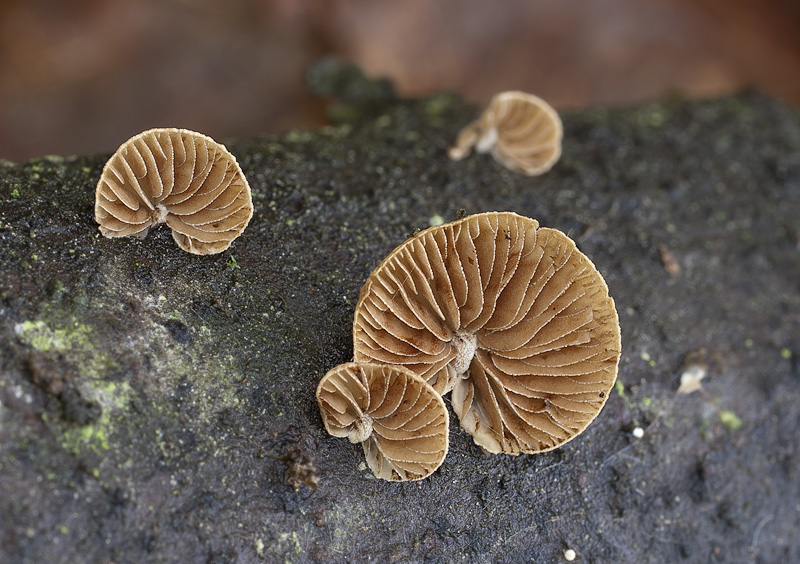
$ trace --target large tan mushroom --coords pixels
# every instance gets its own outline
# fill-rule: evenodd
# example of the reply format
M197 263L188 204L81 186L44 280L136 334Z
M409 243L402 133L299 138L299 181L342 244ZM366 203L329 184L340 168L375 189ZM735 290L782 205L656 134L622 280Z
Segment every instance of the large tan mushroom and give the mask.
M376 477L391 481L417 480L427 477L441 465L448 448L449 417L442 399L426 382L404 367L363 363L347 363L335 367L324 376L318 386L316 395L326 430L332 435L347 438L354 443L362 443L368 465Z
M126 141L106 163L96 189L95 217L102 234L107 237L122 237L130 235L144 238L152 226L166 222L172 230L173 238L183 250L196 254L215 254L227 249L246 227L253 213L250 187L234 156L223 146L207 136L184 129L165 128L148 130Z
M589 259L560 231L539 227L537 221L508 212L475 215L428 229L400 245L373 272L362 289L356 309L354 325L354 354L356 362L374 362L405 366L430 383L441 395L452 391L452 404L463 428L471 434L477 444L490 451L514 454L543 452L558 447L582 432L601 410L615 382L621 346L617 312L604 281Z
M490 152L496 160L508 169L531 176L546 173L557 161L561 154L561 143L563 132L562 123L556 111L542 99L527 93L516 91L510 91L495 95L486 109L478 119L461 130L458 135L454 146L449 149L448 154L452 160L461 160L469 154L473 147L480 153Z

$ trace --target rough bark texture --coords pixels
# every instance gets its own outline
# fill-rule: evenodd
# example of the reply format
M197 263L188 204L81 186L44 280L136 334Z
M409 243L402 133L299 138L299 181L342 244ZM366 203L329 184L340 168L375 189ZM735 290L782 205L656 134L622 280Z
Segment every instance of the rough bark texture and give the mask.
M339 107L338 115L352 120L323 130L229 142L253 188L255 215L246 232L221 256L193 256L179 250L163 225L144 240L101 238L93 219L94 189L107 155L0 164L0 559L3 563L158 562L558 562L570 547L582 562L800 562L800 390L800 114L756 93L705 102L672 101L629 109L596 109L565 115L564 157L549 174L534 179L506 171L485 154L450 163L445 149L478 111L449 94L415 101L391 100ZM325 434L314 398L315 385L328 369L351 358L352 308L371 269L414 229L454 218L460 207L470 212L512 210L569 233L603 273L620 312L624 347L618 385L603 412L583 435L553 453L515 457L484 454L452 420L450 453L439 471L422 482L396 484L375 480L363 466L361 447ZM702 391L676 395L685 356L699 349L709 370ZM308 488L310 463L320 484Z

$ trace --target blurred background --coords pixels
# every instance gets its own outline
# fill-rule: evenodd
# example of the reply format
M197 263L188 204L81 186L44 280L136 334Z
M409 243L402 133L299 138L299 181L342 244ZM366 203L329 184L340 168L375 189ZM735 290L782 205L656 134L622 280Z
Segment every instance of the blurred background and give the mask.
M751 86L796 105L800 100L800 0L377 0L0 0L0 159L21 160L46 154L76 154L113 151L129 137L149 127L168 126L192 128L221 140L325 124L324 102L308 94L303 77L309 64L331 54L354 61L370 76L390 78L402 96L419 96L444 90L453 91L476 103L484 103L498 90L519 89L538 94L560 109L605 105L628 105L670 96L713 97Z

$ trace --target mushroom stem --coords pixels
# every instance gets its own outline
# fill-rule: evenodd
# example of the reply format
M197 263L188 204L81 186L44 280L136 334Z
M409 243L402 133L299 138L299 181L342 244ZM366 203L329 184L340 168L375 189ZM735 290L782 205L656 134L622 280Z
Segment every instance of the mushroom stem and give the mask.
M471 151L473 147L479 139L480 133L479 121L475 121L462 129L458 135L454 145L448 149L448 155L451 160L458 161L466 157Z
M152 221L152 225L156 225L162 223L164 223L169 212L167 208L163 204L159 203L155 207L151 215Z
M456 331L451 340L451 345L454 349L455 355L453 362L453 368L456 373L457 377L462 377L466 374L475 355L477 348L477 336L475 333L463 331Z
M486 153L492 151L499 138L498 130L494 127L491 127L482 131L479 138L476 143L475 150L479 153Z
M352 429L348 435L348 439L350 442L355 444L364 442L372 433L373 429L373 420L367 413L362 413L360 417L354 420Z

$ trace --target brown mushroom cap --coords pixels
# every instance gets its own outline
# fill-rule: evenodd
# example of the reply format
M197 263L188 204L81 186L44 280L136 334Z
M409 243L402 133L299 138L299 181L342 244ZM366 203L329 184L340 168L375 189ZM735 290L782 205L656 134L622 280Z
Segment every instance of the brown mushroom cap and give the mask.
M427 477L440 466L447 452L449 419L443 400L427 383L404 367L363 363L346 363L333 368L320 380L316 395L326 430L332 435L347 438L354 443L362 442L368 465L376 477L391 481L417 480Z
M491 152L495 159L511 170L528 175L538 175L548 171L560 158L563 130L561 121L556 111L542 99L527 93L516 91L510 91L495 95L479 119L461 130L454 146L450 148L448 153L451 159L460 160L468 155L474 145L478 152Z
M204 135L184 129L164 128L145 131L124 143L106 163L96 189L95 218L104 237L122 237L130 235L144 238L151 226L166 222L172 230L173 238L183 250L196 254L215 254L224 250L243 232L253 214L250 187L235 158L224 146Z
M488 212L427 229L400 245L374 270L361 292L354 320L354 354L356 362L379 362L405 366L429 382L442 395L452 390L452 403L462 425L479 445L492 452L533 453L554 449L582 432L601 410L615 381L621 349L618 316L604 280L587 257L560 231L538 227L537 221L507 212Z

